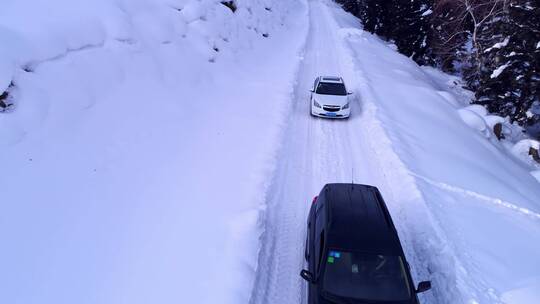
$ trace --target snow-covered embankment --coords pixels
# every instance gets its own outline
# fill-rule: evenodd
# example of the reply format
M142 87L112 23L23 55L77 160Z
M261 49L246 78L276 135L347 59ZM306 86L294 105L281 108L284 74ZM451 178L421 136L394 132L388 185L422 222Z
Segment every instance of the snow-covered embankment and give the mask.
M429 276L435 288L426 295L429 303L532 303L539 302L540 278L540 184L530 173L531 165L516 158L496 137L479 115L482 129L472 128L463 121L462 108L466 97L451 84L452 78L428 68L423 69L378 38L358 29L358 20L337 7L333 10L335 18L341 25L340 33L349 46L355 61L356 73L361 76L361 91L367 109L375 108L377 116L389 139L386 149L393 150L408 171L421 195L407 200L409 184L404 181L393 185L394 190L404 194L395 202L390 201L390 210L396 217L397 225L419 276ZM403 169L396 166L395 172Z
M273 169L275 153L290 100L301 48L305 39L307 20L303 1L238 0L232 9L214 0L19 1L10 0L3 2L0 14L0 93L7 89L14 107L7 113L0 113L0 156L1 160L0 239L3 245L0 255L0 303L246 303L252 284L260 232L259 213L263 207L267 177Z

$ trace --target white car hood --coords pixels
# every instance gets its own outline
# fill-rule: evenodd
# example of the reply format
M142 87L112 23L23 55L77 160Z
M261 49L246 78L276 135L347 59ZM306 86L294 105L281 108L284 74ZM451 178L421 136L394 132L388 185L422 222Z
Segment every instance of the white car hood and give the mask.
M317 101L321 106L325 105L344 106L348 101L348 96L328 95L318 94L314 93L313 95L313 99Z

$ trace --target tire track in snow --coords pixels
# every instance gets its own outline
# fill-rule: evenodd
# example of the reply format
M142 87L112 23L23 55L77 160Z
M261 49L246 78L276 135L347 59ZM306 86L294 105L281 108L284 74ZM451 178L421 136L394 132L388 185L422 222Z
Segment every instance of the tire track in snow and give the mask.
M323 184L329 181L336 181L336 177L342 175L343 160L341 155L349 150L342 138L345 130L346 122L315 119L309 115L309 89L316 75L329 74L339 74L339 64L336 59L333 47L326 44L325 39L331 34L312 16L310 20L310 30L294 96L293 112L285 133L284 143L280 153L280 160L269 191L265 216L265 231L261 237L262 246L259 256L257 275L250 303L255 304L279 303L284 304L296 304L305 302L306 288L298 273L303 268L304 260L303 256L307 215L313 195L317 194ZM310 9L311 14L319 12Z
M442 182L435 181L423 176L410 172L410 174L423 181L437 188L451 192L460 194L465 196L469 196L481 201L491 204L495 206L509 209L521 215L529 217L540 221L540 214L523 207L519 207L515 204L496 198L491 197L474 191L462 188L455 186Z

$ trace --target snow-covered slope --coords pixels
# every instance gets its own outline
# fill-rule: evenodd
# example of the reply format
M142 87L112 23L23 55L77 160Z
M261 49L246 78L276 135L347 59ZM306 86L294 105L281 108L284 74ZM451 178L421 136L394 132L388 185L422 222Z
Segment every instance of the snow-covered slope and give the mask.
M0 183L3 189L0 195L0 303L242 303L249 298L256 260L260 230L258 220L267 184L266 176L270 175L299 60L298 53L305 40L306 20L303 1L238 0L235 13L216 0L19 1L3 1L0 13L0 92L14 82L9 91L15 107L10 113L0 113Z
M540 300L540 239L540 185L529 172L530 167L513 158L502 145L497 144L493 134L489 136L471 128L462 121L457 107L449 99L457 97L451 87L442 85L418 68L411 60L398 54L377 38L365 32L350 30L356 24L347 22L341 10L336 10L336 19L342 22L340 32L345 36L354 57L357 72L363 76L362 95L367 104L371 102L377 107L377 115L386 131L392 148L403 162L421 193L422 202L418 207L426 210L416 210L402 206L396 208L410 225L402 230L416 230L417 235L412 240L417 255L423 255L420 266L428 271L436 287L433 293L438 297L437 303L470 303L533 303ZM425 218L418 215L426 213L433 229L423 230ZM401 187L399 182L394 187Z

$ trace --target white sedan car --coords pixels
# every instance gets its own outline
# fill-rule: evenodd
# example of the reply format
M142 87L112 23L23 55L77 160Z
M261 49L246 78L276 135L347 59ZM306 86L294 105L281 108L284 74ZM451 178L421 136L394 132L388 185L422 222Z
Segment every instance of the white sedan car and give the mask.
M311 114L318 117L337 118L348 118L350 115L350 106L349 97L352 93L348 92L343 81L342 77L324 76L317 77L311 90L311 96L310 100L311 106Z

